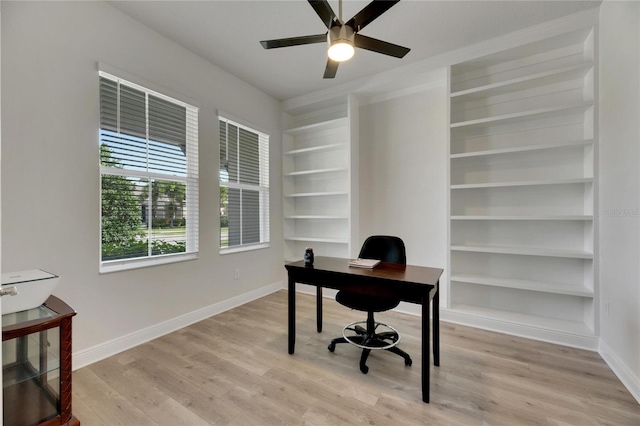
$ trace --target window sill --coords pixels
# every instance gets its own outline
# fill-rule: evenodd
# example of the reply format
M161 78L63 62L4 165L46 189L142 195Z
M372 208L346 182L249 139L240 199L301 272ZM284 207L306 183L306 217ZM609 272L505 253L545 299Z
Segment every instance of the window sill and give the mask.
M198 252L194 253L189 253L173 254L158 256L151 258L126 259L101 262L99 272L101 274L142 268L160 265L185 261L194 260L198 258Z
M270 243L261 243L259 244L254 244L242 246L236 246L229 248L220 248L220 254L223 255L241 252L270 248Z

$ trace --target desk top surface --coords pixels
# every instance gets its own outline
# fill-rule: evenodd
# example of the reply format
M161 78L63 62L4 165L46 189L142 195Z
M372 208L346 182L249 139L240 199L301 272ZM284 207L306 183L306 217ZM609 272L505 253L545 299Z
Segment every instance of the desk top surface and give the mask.
M312 271L335 273L354 275L366 277L386 279L435 286L443 272L442 268L436 268L397 264L382 262L372 269L367 268L349 267L349 259L320 256L316 256L314 260L314 265L310 266L305 266L303 260L298 261L285 264L285 268L290 271L302 269Z

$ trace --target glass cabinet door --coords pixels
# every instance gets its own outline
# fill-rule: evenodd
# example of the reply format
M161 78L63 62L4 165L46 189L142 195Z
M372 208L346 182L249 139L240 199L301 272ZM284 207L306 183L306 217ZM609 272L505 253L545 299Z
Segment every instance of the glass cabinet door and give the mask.
M56 417L59 413L60 389L60 327L53 327L45 330L23 335L4 341L2 346L4 422L4 426L36 425ZM19 312L3 316L3 326L56 315L43 306L32 310Z

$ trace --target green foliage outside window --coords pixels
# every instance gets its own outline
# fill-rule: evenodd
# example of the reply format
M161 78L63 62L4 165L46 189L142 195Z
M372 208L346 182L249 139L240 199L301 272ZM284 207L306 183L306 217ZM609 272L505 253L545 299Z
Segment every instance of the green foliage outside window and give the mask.
M121 244L125 245L136 238L141 236L140 229L142 222L140 212L140 206L135 193L135 183L123 176L102 175L102 243L116 245ZM102 144L100 148L101 154L101 165L106 165L107 161L112 168L114 165L109 148ZM121 167L116 164L115 167Z
M186 193L185 185L179 182L155 181L150 184L140 180L133 180L123 176L102 174L102 261L148 256L151 248L151 255L159 255L175 253L182 253L186 251L186 242L179 240L185 236L185 217L177 217L177 213L182 211L185 203ZM148 199L148 186L153 187L151 196L153 237L150 248L148 239L149 228L143 221L144 213L143 206ZM123 167L114 160L108 147L100 145L101 165L119 168ZM170 217L156 218L158 201L162 196L168 200L164 205L165 213ZM173 241L158 238L161 234L159 229L164 227L173 228Z

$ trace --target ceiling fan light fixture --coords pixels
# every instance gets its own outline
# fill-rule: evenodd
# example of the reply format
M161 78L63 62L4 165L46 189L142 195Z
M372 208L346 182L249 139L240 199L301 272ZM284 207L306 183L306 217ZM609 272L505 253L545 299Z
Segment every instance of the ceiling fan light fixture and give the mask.
M359 34L364 28L383 14L391 7L397 4L400 0L371 1L353 17L345 22L342 18L342 0L338 0L339 12L337 17L327 0L307 0L328 31L320 34L259 41L263 48L268 49L319 43L326 43L328 58L323 76L324 79L331 79L335 77L339 64L352 58L356 47L378 53L402 59L411 49Z
M328 55L331 60L341 62L351 59L353 56L355 51L354 44L355 32L349 25L336 25L330 29L327 36L328 38Z

